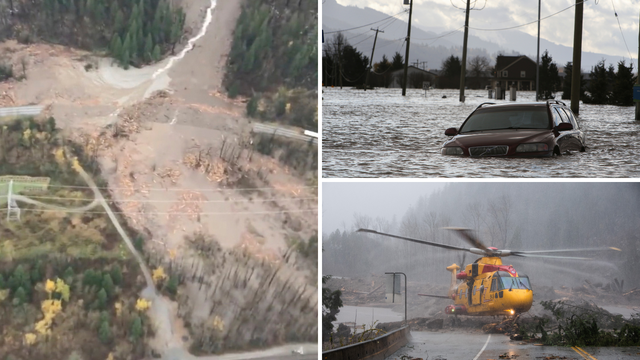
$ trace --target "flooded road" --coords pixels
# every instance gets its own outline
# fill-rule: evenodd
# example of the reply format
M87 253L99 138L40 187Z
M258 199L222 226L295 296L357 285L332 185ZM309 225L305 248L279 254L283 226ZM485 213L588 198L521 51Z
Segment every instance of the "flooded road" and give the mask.
M480 360L505 358L532 359L588 359L592 357L580 355L579 351L583 351L600 360L608 360L631 359L636 358L640 352L640 347L585 347L574 349L570 347L552 346L539 346L519 341L512 341L506 336L501 334L469 333L451 332L447 333L431 332L420 332L412 331L408 344L386 358L388 360L415 358L445 360L471 359Z
M450 127L459 127L468 115L482 102L510 103L510 101L487 99L487 90L466 90L467 102L461 105L458 100L459 90L430 90L425 98L423 90L407 89L407 97L401 97L401 89L381 89L365 92L361 90L332 88L323 88L322 117L322 145L323 177L604 177L640 177L640 121L634 121L634 107L601 106L580 104L579 124L587 139L587 151L559 157L536 159L478 158L463 158L440 155L440 147L448 138L443 132ZM518 92L518 102L535 100L535 92Z

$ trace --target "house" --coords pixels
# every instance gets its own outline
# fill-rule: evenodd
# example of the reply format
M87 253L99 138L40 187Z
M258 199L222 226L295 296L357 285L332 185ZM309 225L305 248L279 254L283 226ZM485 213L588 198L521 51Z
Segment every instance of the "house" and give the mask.
M514 85L517 87L517 90L535 90L536 76L536 70L537 66L535 61L526 56L511 56L497 55L495 70L496 70L495 76L492 82L492 88L499 86L504 90L505 90Z
M407 72L408 84L408 88L423 88L423 82L429 82L430 86L434 86L437 75L435 73L409 65ZM392 88L402 88L402 81L404 74L404 69L399 69L391 72L389 87Z

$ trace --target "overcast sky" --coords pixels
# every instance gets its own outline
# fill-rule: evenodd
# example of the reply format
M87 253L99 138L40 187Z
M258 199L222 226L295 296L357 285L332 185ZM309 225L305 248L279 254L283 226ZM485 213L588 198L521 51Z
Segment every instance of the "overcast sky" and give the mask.
M640 11L640 0L589 0L584 3L583 39L583 50L621 56L636 59L638 51L638 19ZM471 11L469 27L488 29L503 28L522 24L537 20L538 0L498 1L472 0L471 5L479 9L484 6L483 10ZM463 8L467 5L465 0L414 0L412 24L416 24L428 30L435 27L455 30L464 25L464 11L456 9L453 5ZM572 8L541 22L541 37L553 42L571 47L573 43L573 28L575 12ZM403 8L403 0L336 0L341 5L354 5L362 8L367 7L392 15L399 13ZM543 0L541 7L541 18L550 15L575 4L575 0ZM499 32L493 32L470 30L473 34L488 40L493 36L499 36ZM537 37L537 24L532 24L518 29ZM625 45L614 12L614 5L618 15L620 23L629 51ZM406 20L408 16L403 14L402 19ZM634 59L634 69L637 64Z
M394 215L400 220L408 208L415 203L418 197L442 188L446 184L441 182L435 183L378 182L374 183L368 182L339 182L323 182L322 227L322 233L329 234L337 229L344 230L343 225L348 230L352 230L352 224L355 213L367 215L373 218L382 217L391 221Z

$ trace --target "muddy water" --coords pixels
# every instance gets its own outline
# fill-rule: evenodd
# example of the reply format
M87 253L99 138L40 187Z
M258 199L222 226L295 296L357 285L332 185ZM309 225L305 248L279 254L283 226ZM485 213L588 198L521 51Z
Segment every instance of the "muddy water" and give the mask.
M458 102L458 90L430 90L426 98L423 90L407 90L407 97L401 97L401 89L380 89L366 92L352 89L323 88L322 125L323 177L636 177L640 176L640 121L634 121L634 107L601 106L580 104L579 123L587 138L587 152L565 156L541 159L471 158L449 157L440 155L439 150L442 144L448 137L444 135L444 130L450 127L459 127L464 120L480 103L490 101L501 103L510 102L487 99L487 90L468 90L465 105ZM517 101L534 101L535 92L519 92Z

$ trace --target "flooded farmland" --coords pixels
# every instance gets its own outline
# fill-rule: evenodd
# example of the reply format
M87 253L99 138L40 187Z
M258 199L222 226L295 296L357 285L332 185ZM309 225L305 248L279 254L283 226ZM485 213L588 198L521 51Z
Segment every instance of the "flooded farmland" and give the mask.
M459 127L468 115L482 102L508 103L509 101L487 99L487 90L466 90L466 103L462 104L458 102L459 90L429 90L426 97L424 90L408 89L406 98L401 96L401 89L381 89L366 91L352 89L323 88L322 116L322 147L323 177L540 177L640 177L640 121L634 120L634 107L621 107L605 105L580 105L579 123L587 138L587 151L558 157L534 159L502 158L464 158L440 155L440 147L448 138L443 131L450 127ZM536 92L518 92L518 102L534 101Z

